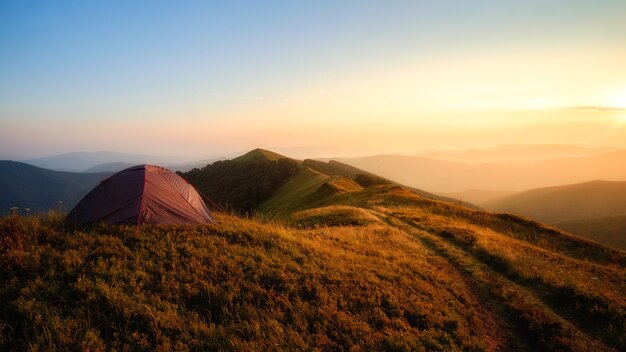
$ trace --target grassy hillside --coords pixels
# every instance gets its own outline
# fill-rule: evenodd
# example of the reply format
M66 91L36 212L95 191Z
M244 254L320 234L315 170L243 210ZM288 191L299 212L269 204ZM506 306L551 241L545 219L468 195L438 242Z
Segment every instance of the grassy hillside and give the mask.
M337 193L357 190L363 187L349 178L341 176L330 176L311 169L305 166L300 172L290 179L273 194L271 198L261 204L258 208L260 212L272 215L284 215L292 213L300 209L309 208L321 203L329 197Z
M303 161L302 165L330 176L342 176L353 179L358 182L359 178L370 178L374 181L367 184L363 184L363 186L367 186L370 184L392 184L401 186L420 196L433 199L460 204L472 208L478 208L476 205L443 195L437 195L417 188L406 186L364 170L355 167L350 165L333 160L326 162L308 159Z
M249 212L271 197L279 187L300 170L298 163L294 160L283 157L278 158L274 153L259 150L255 150L233 160L219 161L199 169L194 169L185 173L179 173L203 194L224 207L243 212Z
M571 233L596 240L597 241L626 251L626 216L615 216L613 217L608 217L577 220L557 223L555 226Z
M331 176L342 176L354 179L357 175L361 174L365 174L371 176L377 176L373 174L362 170L350 165L331 160L327 162L319 161L317 160L307 159L303 161L303 165L322 173Z
M280 215L301 208L304 204L310 206L330 192L338 191L343 187L358 188L381 184L398 184L349 165L334 161L324 162L309 159L302 161L291 159L276 153L261 149L256 149L231 160L219 161L200 169L195 169L185 173L179 173L201 192L217 203L224 207L244 213L259 211L273 215ZM475 207L474 205L436 195L417 189L409 188L412 192L429 198L459 203L469 207Z
M0 214L6 214L9 208L16 206L22 208L29 208L36 212L45 212L51 209L56 209L58 201L63 201L65 210L70 209L100 181L108 177L111 173L95 173L89 174L53 171L14 161L0 161Z
M122 350L374 350L397 351L434 350L480 351L499 350L526 351L614 351L626 349L626 254L511 215L487 213L429 199L392 185L351 189L338 178L334 189L309 207L304 206L281 223L217 214L219 224L198 226L114 226L68 227L54 219L0 219L0 349L93 350L111 349Z
M267 213L286 213L315 201L314 199L308 199L317 192L318 189L332 177L308 168L303 168L278 189L272 196L258 207L259 211Z

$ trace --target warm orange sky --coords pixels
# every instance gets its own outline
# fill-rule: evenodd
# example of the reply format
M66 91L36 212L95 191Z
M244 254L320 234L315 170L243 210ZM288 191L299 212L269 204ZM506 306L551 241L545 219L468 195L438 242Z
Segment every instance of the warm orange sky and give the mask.
M120 152L176 155L201 158L258 147L277 148L318 157L394 152L409 153L422 149L467 149L511 143L552 143L626 147L626 4L622 1L541 1L515 2L470 1L460 4L411 1L388 4L373 2L319 3L312 5L275 1L263 5L247 2L241 6L185 3L173 8L164 3L127 4L123 2L63 5L1 4L5 19L0 26L0 43L10 55L0 60L0 158L24 158L73 151L115 150Z

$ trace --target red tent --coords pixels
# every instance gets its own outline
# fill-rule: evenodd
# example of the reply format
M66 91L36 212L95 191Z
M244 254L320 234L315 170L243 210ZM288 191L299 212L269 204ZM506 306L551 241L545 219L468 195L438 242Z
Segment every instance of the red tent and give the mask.
M168 169L150 165L138 165L126 169L115 174L103 181L81 200L67 216L66 221L78 224L84 224L102 221L102 222L137 225L146 223L157 224L197 224L215 222L207 207L196 190L184 179Z

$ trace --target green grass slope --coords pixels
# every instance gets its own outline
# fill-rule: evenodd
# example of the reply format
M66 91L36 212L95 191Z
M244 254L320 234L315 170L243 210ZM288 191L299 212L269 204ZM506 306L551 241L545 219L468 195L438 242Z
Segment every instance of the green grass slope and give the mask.
M264 151L255 150L235 159L215 162L200 169L194 169L184 173L179 173L204 195L216 203L221 204L223 208L233 209L239 212L252 212L262 203L271 197L278 188L292 177L297 174L300 169L297 161L286 158L274 158L271 153L268 157Z
M327 162L319 161L317 160L307 159L303 161L303 165L311 168L312 169L330 176L342 176L354 179L357 175L362 174L373 176L377 176L371 173L362 170L347 164L341 163L334 160L330 160ZM388 181L389 184L392 181Z
M296 212L283 221L277 222L216 214L219 224L195 226L111 226L69 227L54 219L0 218L0 349L5 350L287 350L353 351L358 350L411 351L421 350L472 351L617 351L626 349L626 254L531 221L504 214L492 214L418 196L398 186L347 187L342 178L321 189L330 191L319 203Z
M283 185L266 201L258 207L259 211L265 214L283 216L305 208L309 208L321 203L328 197L338 193L362 189L362 187L349 178L341 176L330 176L314 170L308 167L304 167L299 173L292 177Z
M350 165L333 160L326 162L308 159L303 161L302 165L328 175L335 175L347 177L352 179L356 179L360 176L370 177L377 181L378 184L391 184L401 186L420 196L428 198L459 204L467 207L479 209L476 205L464 201L446 196L438 195L416 188L403 185L367 171L360 169Z
M297 210L305 206L315 204L327 195L340 191L345 187L349 189L361 187L358 182L365 186L381 184L398 184L352 166L334 161L324 162L307 159L303 161L295 160L267 150L256 149L232 160L218 161L202 168L179 174L185 178L203 194L223 207L243 213L258 211L272 215L283 215ZM457 203L469 207L478 208L474 205L449 198L439 196L420 190L406 187L411 191L424 197Z
M262 212L278 214L287 213L316 201L311 198L325 182L331 179L331 177L311 169L307 167L301 170L273 193L271 198L262 203L257 209Z
M609 217L589 219L585 219L563 222L555 224L555 226L571 233L596 240L597 241L626 251L626 216L616 216L614 217Z

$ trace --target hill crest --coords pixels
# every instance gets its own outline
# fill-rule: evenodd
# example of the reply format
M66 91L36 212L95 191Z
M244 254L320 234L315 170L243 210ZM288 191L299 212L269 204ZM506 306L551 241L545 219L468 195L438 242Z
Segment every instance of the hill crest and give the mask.
M406 187L374 174L334 160L325 162L308 159L301 161L264 149L258 148L233 159L218 161L202 168L179 174L187 179L199 190L217 203L244 212L259 211L268 211L272 209L281 209L280 213L291 209L296 203L303 204L310 201L317 202L320 195L325 192L317 193L318 189L310 189L313 185L317 187L326 187L329 192L335 185L338 189L353 189L356 182L358 187L380 184L393 184ZM412 192L428 198L457 203L461 202L417 189L409 188ZM334 184L322 184L337 177L350 179L338 184L339 180L333 180ZM469 207L476 207L468 203L461 203Z
M254 160L262 160L277 161L283 159L291 159L287 157L269 150L264 149L260 148L256 148L238 157L232 159L233 161L240 162L244 162Z

